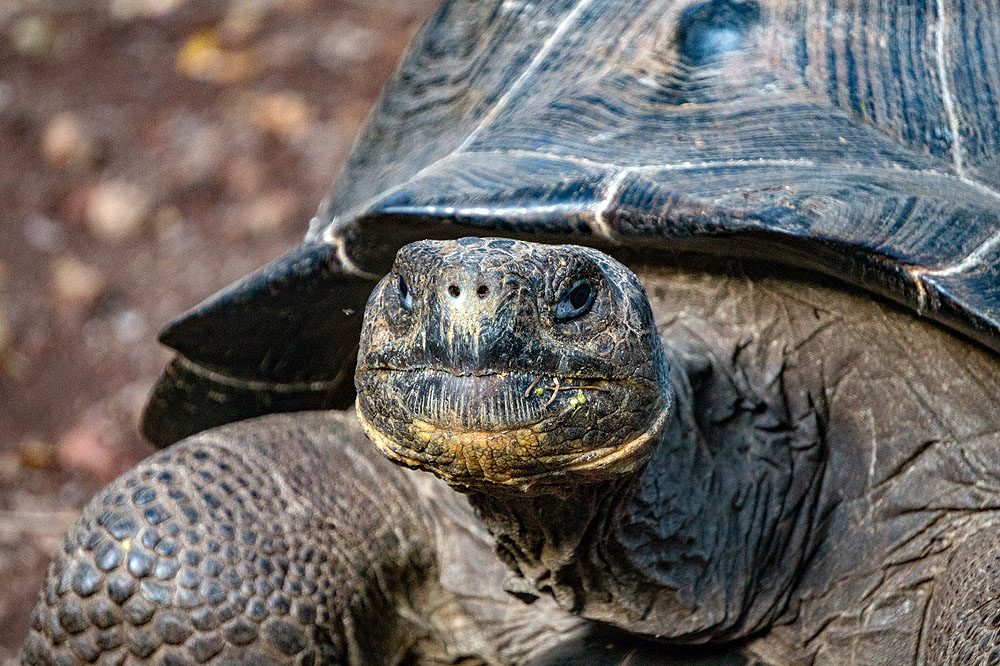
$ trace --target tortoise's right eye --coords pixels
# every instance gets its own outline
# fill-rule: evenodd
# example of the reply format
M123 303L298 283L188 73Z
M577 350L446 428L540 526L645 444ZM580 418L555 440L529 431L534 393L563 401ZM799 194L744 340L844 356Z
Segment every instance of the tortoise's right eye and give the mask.
M404 308L408 310L411 310L413 306L413 296L403 275L401 273L398 278L398 291L401 303Z
M594 289L589 280L584 279L576 282L565 296L557 303L555 310L556 320L565 321L581 316L587 312L594 300Z

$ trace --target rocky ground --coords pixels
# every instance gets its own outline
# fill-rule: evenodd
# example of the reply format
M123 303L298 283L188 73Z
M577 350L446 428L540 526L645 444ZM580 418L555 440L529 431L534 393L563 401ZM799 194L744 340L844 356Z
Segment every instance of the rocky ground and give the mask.
M0 664L13 663L47 563L63 532L92 492L153 451L137 434L137 418L146 395L169 355L154 340L162 324L220 287L296 245L318 203L336 175L369 108L407 41L436 0L4 0L0 2L0 582Z

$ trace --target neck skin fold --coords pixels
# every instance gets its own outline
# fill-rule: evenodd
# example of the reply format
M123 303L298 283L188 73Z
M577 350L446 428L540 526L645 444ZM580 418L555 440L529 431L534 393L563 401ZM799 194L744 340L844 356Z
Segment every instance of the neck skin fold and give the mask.
M707 407L696 404L690 376L680 364L671 364L671 376L677 409L646 466L613 480L552 487L525 496L493 496L476 491L468 498L494 536L499 556L522 581L518 586L552 596L562 608L576 614L676 643L696 643L739 639L772 625L785 610L799 573L815 542L814 518L823 467L822 446L791 446L804 440L820 441L815 433L801 431L819 424L791 424L787 430L773 427L773 417L757 425L752 418L723 427L711 422ZM703 364L697 378L699 396L707 383Z

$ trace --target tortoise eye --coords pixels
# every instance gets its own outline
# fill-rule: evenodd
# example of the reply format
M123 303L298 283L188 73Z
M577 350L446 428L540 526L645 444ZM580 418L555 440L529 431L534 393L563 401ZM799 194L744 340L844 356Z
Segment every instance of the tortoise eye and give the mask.
M588 280L580 280L574 284L557 304L555 310L555 316L557 320L564 321L579 317L588 311L593 302L595 290Z
M413 306L413 296L403 275L401 273L398 278L398 290L401 304L406 310L411 310Z

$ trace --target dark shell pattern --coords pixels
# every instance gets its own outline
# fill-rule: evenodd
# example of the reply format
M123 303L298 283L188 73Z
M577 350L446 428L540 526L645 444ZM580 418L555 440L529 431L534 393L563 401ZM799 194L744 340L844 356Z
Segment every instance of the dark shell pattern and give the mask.
M575 0L571 2L451 2L428 24L387 90L338 187L314 223L306 240L330 241L345 227L392 215L423 217L479 228L524 233L537 230L592 236L607 243L683 248L701 238L722 237L716 251L776 256L888 294L999 349L995 336L1000 317L1000 12L996 3L823 1L815 2L710 0L701 2Z
M421 238L500 234L593 245L612 252L641 251L645 259L667 263L680 254L703 253L774 262L818 272L889 297L997 351L1000 344L1000 5L982 0L887 1L853 0L451 0L425 24L372 114L341 179L312 222L304 243L291 254L217 295L167 329L161 338L193 364L224 375L245 388L252 379L293 392L335 381L351 363L365 295L403 243Z

